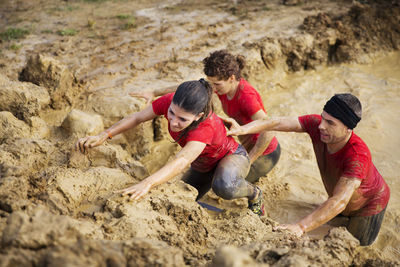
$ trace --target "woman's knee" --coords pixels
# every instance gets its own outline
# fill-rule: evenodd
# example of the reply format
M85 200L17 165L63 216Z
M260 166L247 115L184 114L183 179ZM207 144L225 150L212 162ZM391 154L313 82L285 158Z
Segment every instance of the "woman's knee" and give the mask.
M241 155L237 154L233 154L228 156L221 160L217 167L213 177L212 188L215 193L219 196L223 198L228 200L240 197L247 196L248 187L247 183L244 179L247 175L249 170L250 164L248 157Z
M230 200L235 198L235 195L236 189L233 183L230 179L224 179L224 177L217 177L219 178L215 178L212 183L212 188L215 194L224 199Z

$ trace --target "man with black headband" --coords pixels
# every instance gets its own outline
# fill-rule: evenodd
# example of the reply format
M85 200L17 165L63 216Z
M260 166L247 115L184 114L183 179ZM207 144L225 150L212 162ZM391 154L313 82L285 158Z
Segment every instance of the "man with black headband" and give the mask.
M336 94L326 104L321 115L307 115L299 117L285 117L254 121L241 127L234 125L227 133L231 135L238 135L255 133L266 131L307 132L311 138L318 165L324 186L328 194L329 198L310 214L296 223L279 225L276 229L287 229L299 236L320 226L340 214L350 217L346 227L350 233L360 241L360 245L365 246L372 244L378 235L390 195L389 188L373 164L371 158L371 154L366 144L352 131L361 119L361 102L352 94Z

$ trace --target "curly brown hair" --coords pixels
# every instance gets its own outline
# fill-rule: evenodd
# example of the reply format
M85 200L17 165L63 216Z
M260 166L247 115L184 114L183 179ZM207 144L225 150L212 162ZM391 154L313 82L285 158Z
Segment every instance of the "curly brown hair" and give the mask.
M242 76L241 75L241 71L245 66L245 60L244 56L240 55L235 56L230 53L226 50L220 50L212 52L208 57L203 59L204 69L203 69L205 74L210 77L215 77L219 80L226 80L233 75L235 75L236 80L240 80Z

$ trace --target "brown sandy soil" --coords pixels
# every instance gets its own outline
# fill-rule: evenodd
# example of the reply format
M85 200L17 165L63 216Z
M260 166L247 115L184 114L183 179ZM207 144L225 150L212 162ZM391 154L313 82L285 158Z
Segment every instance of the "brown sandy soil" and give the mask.
M400 159L390 155L383 148L400 148L396 132L400 124L381 109L385 104L394 111L398 106L400 82L399 54L392 54L388 72L395 73L396 77L388 78L383 70L367 81L376 83L382 95L378 96L360 88L357 76L351 76L351 70L364 68L345 64L375 64L376 59L400 47L400 10L398 1L330 1L326 0L292 1L204 1L52 0L0 0L0 266L325 266L400 266L399 207L399 186L396 180ZM127 96L131 90L148 90L202 77L201 61L209 52L224 48L242 54L247 58L245 77L271 101L266 104L272 114L293 115L302 112L317 112L332 91L319 88L307 92L302 88L303 76L309 77L305 86L321 86L312 84L315 73L334 72L333 77L346 77L335 83L335 78L329 78L324 85L344 84L368 103L366 114L372 114L371 109L380 111L366 120L366 125L374 125L371 129L360 127L368 142L382 146L382 150L373 150L392 190L392 201L388 208L379 242L368 248L359 248L358 243L344 228L326 226L330 233L314 233L298 239L286 232L274 232L273 226L309 212L325 198L307 137L294 138L290 135L279 135L279 140L286 149L277 167L257 184L263 189L268 215L260 218L247 210L245 200L227 201L220 199L210 192L203 200L224 209L223 213L213 213L195 203L196 190L177 179L156 188L140 202L132 202L112 192L139 181L164 164L180 148L167 136L165 119L157 119L114 138L104 146L93 149L87 157L72 150L78 137L96 134L125 116L144 107L144 101ZM380 120L385 119L394 131L385 132ZM11 35L10 28L26 30L21 36ZM303 184L292 182L292 177L302 176ZM316 101L315 107L308 99L312 97ZM301 111L296 104L296 100L303 105ZM391 138L394 144L384 143Z

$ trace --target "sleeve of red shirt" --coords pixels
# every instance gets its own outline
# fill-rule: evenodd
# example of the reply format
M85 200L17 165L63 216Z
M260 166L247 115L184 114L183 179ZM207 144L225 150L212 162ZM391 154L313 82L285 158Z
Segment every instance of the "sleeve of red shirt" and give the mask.
M152 104L153 110L156 115L165 115L168 113L168 109L172 101L174 94L175 93L169 93L153 101Z
M254 115L258 111L263 109L262 103L259 102L260 97L258 96L257 96L256 92L247 91L246 93L241 94L239 104L240 102L240 107L239 107L242 111L243 114L247 114L250 117Z
M304 131L306 131L310 136L312 140L318 140L320 137L319 131L318 127L321 121L321 116L316 114L311 114L313 115L308 115L300 116L298 119Z

